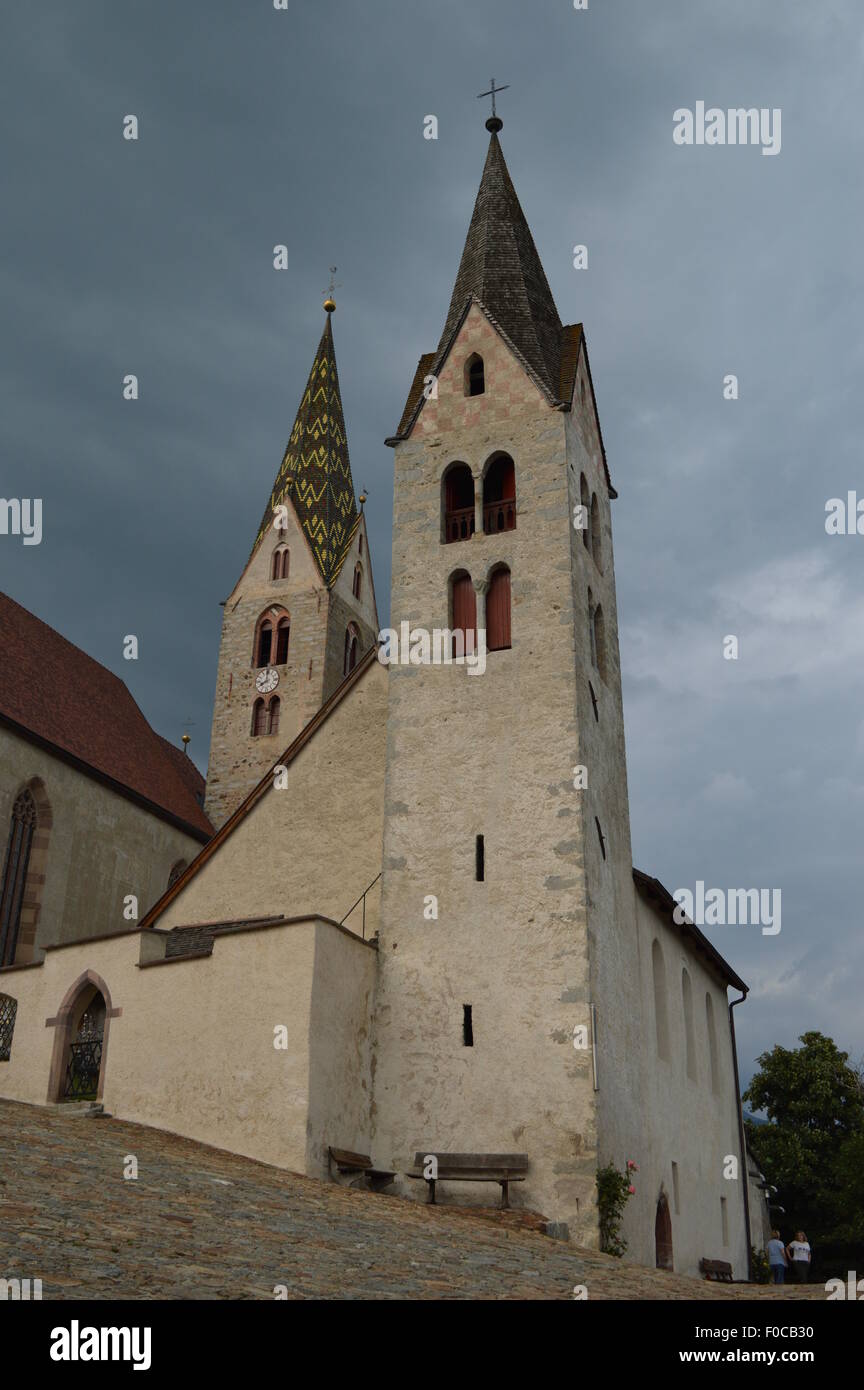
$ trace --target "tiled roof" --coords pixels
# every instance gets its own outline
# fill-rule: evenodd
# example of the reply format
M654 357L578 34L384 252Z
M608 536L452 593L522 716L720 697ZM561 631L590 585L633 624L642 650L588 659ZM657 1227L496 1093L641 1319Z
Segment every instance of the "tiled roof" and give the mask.
M0 593L0 717L21 732L72 758L96 774L117 784L117 790L142 800L206 840L214 832L195 795L203 779L181 751L172 747L152 730L123 681L5 594Z
M329 313L283 459L253 547L253 552L273 523L275 509L290 500L311 546L321 575L328 588L332 586L344 562L359 521L350 464L330 317Z

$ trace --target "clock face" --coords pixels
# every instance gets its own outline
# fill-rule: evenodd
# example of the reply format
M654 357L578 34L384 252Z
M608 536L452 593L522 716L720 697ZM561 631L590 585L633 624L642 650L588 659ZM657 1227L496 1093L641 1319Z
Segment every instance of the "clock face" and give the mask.
M279 682L279 674L276 669L269 667L260 671L256 677L256 688L260 694L268 693L275 689Z

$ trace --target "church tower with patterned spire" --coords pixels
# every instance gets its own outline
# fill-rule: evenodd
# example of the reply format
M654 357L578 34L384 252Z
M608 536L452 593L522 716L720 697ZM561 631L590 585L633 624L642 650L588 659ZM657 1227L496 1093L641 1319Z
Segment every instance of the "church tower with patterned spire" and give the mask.
M325 301L326 321L288 443L245 568L224 606L205 805L210 820L218 829L316 713L377 637L378 621L364 513L355 498L337 369L331 320L335 305L330 297Z

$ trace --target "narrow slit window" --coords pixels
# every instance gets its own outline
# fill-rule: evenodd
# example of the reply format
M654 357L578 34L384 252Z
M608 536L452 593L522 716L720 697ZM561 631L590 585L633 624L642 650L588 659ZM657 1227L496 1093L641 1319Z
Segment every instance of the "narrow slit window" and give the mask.
M595 824L597 831L601 852L604 862L607 858L606 847L606 841L599 819L595 816Z
M477 835L475 849L475 873L476 881L481 882L485 881L485 843L483 835Z
M473 1034L473 1028L472 1005L466 1003L463 1007L463 1045L467 1047L473 1047L474 1043Z

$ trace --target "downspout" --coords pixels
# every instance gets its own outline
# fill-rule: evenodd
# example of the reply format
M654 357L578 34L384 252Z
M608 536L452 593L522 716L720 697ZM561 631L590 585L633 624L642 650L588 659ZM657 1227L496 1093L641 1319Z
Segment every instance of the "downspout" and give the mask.
M748 1281L753 1282L752 1260L752 1247L749 1198L749 1173L741 1096L733 1009L748 997L746 987L741 997L729 1004L729 1016L739 1134L743 1179L743 1193L746 1230L747 1266Z

